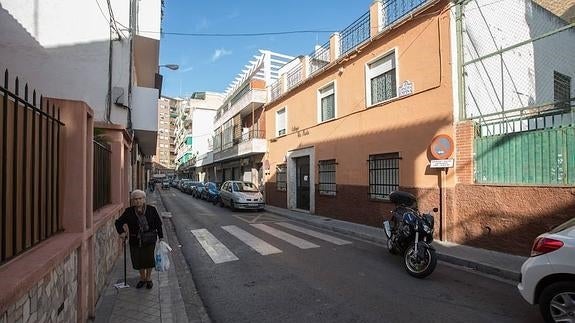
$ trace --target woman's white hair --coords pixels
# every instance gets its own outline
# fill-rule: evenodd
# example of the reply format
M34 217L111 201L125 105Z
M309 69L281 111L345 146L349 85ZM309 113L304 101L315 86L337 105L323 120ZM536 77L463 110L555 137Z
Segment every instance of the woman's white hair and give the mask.
M143 197L145 200L146 196L146 193L144 191L140 190L133 190L130 194L130 198L133 199Z

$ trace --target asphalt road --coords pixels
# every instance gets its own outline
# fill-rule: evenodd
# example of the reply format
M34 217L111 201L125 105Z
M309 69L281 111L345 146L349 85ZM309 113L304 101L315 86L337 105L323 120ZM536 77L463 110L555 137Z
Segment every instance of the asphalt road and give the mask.
M389 254L384 247L295 222L267 212L234 212L171 189L161 192L165 206L172 214L172 221L199 294L212 321L217 322L520 322L542 322L537 309L524 302L514 285L440 262L432 275L423 280L412 278L404 271L400 258ZM316 232L350 242L340 245L309 235ZM280 223L287 223L313 231L304 233L285 227ZM304 240L296 240L292 237L284 238L284 232Z

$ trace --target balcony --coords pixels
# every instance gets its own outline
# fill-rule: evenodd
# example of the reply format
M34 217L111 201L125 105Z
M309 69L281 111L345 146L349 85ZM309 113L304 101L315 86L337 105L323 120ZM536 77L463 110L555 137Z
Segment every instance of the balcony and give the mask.
M267 93L265 89L251 89L245 93L245 94L232 104L230 108L217 119L214 123L214 128L220 127L223 123L239 113L243 116L248 114L252 112L252 109L258 108L267 102Z
M222 150L214 153L213 156L213 161L216 162L238 157L248 156L256 154L264 153L266 152L267 142L265 138L265 131L251 130L243 133L241 137L236 138L231 142L223 145Z

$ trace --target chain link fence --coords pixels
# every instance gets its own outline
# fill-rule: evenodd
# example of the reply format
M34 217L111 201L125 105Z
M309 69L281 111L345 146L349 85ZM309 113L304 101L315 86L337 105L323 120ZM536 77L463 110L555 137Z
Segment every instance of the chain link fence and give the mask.
M478 121L481 136L487 136L558 127L570 126L574 123L575 89L572 82L575 77L575 25L560 18L546 8L530 0L472 0L463 5L462 31L464 90L464 117Z

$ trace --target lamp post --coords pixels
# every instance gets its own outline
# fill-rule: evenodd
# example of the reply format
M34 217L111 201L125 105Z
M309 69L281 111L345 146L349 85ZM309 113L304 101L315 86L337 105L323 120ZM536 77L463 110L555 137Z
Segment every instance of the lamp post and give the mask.
M177 64L165 64L163 65L159 65L159 67L165 67L171 70L177 70L179 69L179 65Z

